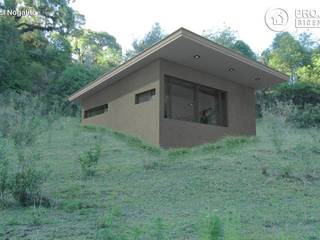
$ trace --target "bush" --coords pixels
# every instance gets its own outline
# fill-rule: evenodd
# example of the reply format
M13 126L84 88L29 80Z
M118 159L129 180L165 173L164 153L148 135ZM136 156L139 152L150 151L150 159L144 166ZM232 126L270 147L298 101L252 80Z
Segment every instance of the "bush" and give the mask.
M218 216L208 216L205 220L203 228L202 239L205 240L222 240L224 239L224 235L222 223Z
M0 138L0 201L2 200L8 188L9 168L8 170L9 162L7 156L7 148L5 140L1 137Z
M100 158L101 154L101 146L96 144L95 146L91 148L87 151L83 153L79 156L79 160L83 174L86 176L92 176L94 175L96 171L96 167Z
M25 158L24 162L20 166L21 168L13 175L12 180L10 185L10 189L13 197L17 201L23 206L34 205L34 204L39 205L43 200L45 205L47 205L50 203L46 199L41 197L41 186L45 180L45 174L41 171L36 169L34 164L34 160L39 157L37 155L31 155L28 160Z
M120 228L120 225L115 223L115 218L113 214L111 213L107 215L106 215L99 219L98 218L97 226L98 230L96 239L107 240L124 240L128 239L125 235L123 229Z
M316 127L320 127L320 104L315 105L307 104L300 107L295 105L291 102L284 102L276 101L275 103L269 106L263 106L262 114L264 117L269 114L271 114L275 117L281 118L281 120L294 126L302 128Z
M156 218L154 222L151 230L151 238L149 239L163 240L168 239L166 231L166 226L164 224L162 219L160 218Z
M316 127L320 127L320 104L314 106L310 104L306 104L302 109L299 109L290 116L289 121L293 122L295 126L302 128Z
M259 102L265 104L272 104L278 101L283 102L291 102L295 105L300 107L306 105L304 104L316 105L320 103L320 86L319 84L300 82L293 83L295 84L289 83L285 83L278 85L259 95Z

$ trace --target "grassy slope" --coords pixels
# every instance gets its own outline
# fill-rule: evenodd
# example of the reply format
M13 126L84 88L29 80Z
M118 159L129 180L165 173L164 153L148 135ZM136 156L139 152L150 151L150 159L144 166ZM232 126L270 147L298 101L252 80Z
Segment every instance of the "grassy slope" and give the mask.
M170 239L199 239L204 217L209 214L218 215L224 224L226 235L234 235L236 239L320 239L320 146L310 135L319 136L320 131L287 128L270 121L258 123L257 138L228 139L215 144L205 145L191 149L183 149L172 151L146 148L137 141L110 132L79 127L75 119L66 119L40 138L39 144L44 159L39 164L49 172L48 180L44 187L44 193L54 201L55 206L51 208L22 208L13 203L7 208L0 211L0 237L11 239L95 239L103 234L105 225L110 225L114 236L127 235L141 237L135 239L156 239L157 231L162 233ZM84 179L81 175L77 157L80 152L94 144L100 141L103 150L96 177Z

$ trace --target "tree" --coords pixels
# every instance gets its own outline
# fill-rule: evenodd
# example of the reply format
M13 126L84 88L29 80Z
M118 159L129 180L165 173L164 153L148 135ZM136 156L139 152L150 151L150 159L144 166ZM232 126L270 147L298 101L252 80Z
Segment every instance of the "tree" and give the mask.
M132 57L150 47L165 37L166 35L161 27L159 23L155 23L152 27L150 31L141 39L140 40L136 39L134 40L132 44L133 50L131 50L127 51L126 56L127 60L128 59Z
M14 20L6 17L0 17L0 79L0 92L6 89L10 88L14 88L19 89L28 87L28 83L24 79L28 71L27 66L27 55L24 48L22 41L19 37L19 33L15 26Z
M233 30L229 27L227 27L224 29L219 31L207 30L203 32L203 36L214 42L215 42L227 48L234 50L247 57L253 60L257 60L257 57L248 44L247 44L243 41L238 39L237 34L237 32Z
M121 46L117 43L116 38L105 32L96 32L89 30L85 29L80 31L71 38L71 43L73 50L73 54L78 62L84 64L91 65L95 64L103 67L107 70L116 66L119 65L122 60L122 53Z
M65 70L61 73L60 77L53 81L49 91L51 95L57 95L64 98L70 95L88 83L96 78L104 72L100 67L81 64L79 63L73 63L68 65Z
M299 67L306 65L310 61L308 52L306 48L295 38L291 34L287 32L281 32L276 35L272 43L271 47L265 50L262 54L263 59L266 64L270 66L291 76L291 80L294 81L297 79L296 72Z
M318 53L314 53L311 58L311 63L308 65L303 66L297 69L297 72L298 80L302 82L309 83L319 84L320 86L320 54Z
M83 24L84 24L84 17L74 10L69 6L71 0L32 0L34 1L26 0L5 0L0 2L0 9L7 11L9 10L16 11L30 11L38 13L33 16L28 16L18 15L12 16L15 22L17 29L22 33L31 32L36 30L49 32L54 31L61 33L69 33Z

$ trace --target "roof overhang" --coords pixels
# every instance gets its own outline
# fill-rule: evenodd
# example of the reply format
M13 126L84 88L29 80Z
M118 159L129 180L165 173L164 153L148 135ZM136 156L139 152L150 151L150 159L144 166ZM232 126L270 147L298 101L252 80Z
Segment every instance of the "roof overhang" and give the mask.
M247 58L235 52L183 28L176 31L154 45L116 68L110 72L106 73L73 94L67 99L70 101L75 101L94 93L122 78L157 59L165 59L182 65L220 77L221 79L228 80L257 89L265 88L280 83L288 81L289 77L286 75L265 65ZM194 58L197 54L201 58Z

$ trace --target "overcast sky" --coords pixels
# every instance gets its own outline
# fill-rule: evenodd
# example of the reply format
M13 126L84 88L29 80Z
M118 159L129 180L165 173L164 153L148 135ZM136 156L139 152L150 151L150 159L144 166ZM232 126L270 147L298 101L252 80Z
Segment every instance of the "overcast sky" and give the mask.
M229 0L160 0L156 1L148 0L115 0L111 1L95 0L77 0L72 6L86 17L86 26L84 27L97 31L105 31L114 36L124 49L131 49L131 44L134 39L143 37L145 33L149 31L153 23L159 22L166 33L170 33L181 27L184 27L199 34L204 30L209 29L218 29L224 26L229 26L234 30L238 31L239 37L250 45L254 51L259 53L270 45L275 33L267 27L264 20L266 11L270 8L283 8L288 14L289 18L287 30L293 33L299 33L303 31L311 31L318 38L320 38L320 28L306 29L307 28L299 29L295 28L295 9L304 9L317 10L320 18L320 1L316 0L281 0L269 0L265 1L257 0L237 0L233 1Z

